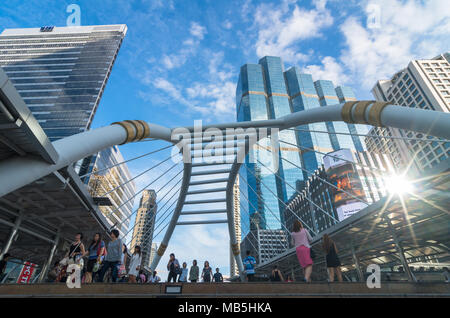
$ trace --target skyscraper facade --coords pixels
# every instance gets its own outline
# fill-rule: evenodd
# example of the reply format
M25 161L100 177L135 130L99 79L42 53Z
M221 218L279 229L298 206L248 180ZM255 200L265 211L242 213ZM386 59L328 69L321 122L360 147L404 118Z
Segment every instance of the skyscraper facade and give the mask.
M282 229L284 215L285 203L295 192L298 184L301 188L310 175L323 163L323 154L344 148L359 151L365 151L364 143L361 136L350 136L350 133L365 134L369 130L363 125L351 125L333 122L334 123L316 123L297 127L293 130L282 131L279 135L280 143L278 169L275 174L272 153L266 149L274 150L268 140L262 140L258 146L254 148L241 169L240 173L244 180L240 182L241 203L246 205L244 209L249 211L250 216L259 211L260 219L260 228L269 230ZM246 64L241 67L236 93L237 121L250 121L268 119L274 119L295 112L337 104L356 99L350 87L335 87L331 81L321 80L314 82L311 75L301 73L297 67L293 67L286 71L279 57L266 56L260 60L258 64ZM242 222L242 237L246 236L251 228L245 226L249 222ZM252 155L255 162L249 162ZM242 198L248 198L249 203Z
M0 65L4 70L33 114L40 124L51 141L82 132L89 129L98 106L113 65L127 30L126 25L103 25L101 26L85 26L55 27L20 29L5 29L0 35Z
M82 176L89 173L89 175L82 177L82 181L86 184L92 197L107 197L110 201L110 205L99 205L100 211L107 216L108 221L111 226L115 226L124 236L128 231L134 200L136 190L134 181L130 181L131 175L126 164L117 164L124 161L122 154L117 146L113 146L83 160L79 173ZM112 166L115 167L111 169L106 169Z
M389 80L379 80L373 88L372 92L376 100L390 102L403 106L420 108L450 113L450 53L444 53L432 59L416 60L411 61L405 69L399 71ZM371 130L371 134L386 137L384 138L366 138L368 150L373 152L390 154L396 166L415 174L424 169L433 167L450 156L450 142L424 142L413 140L406 140L401 138L429 138L423 134L392 128L382 128L376 127Z
M142 253L142 265L147 267L151 264L150 261L152 248L152 244L153 234L155 223L155 219L157 210L156 197L156 192L153 190L144 190L141 197L135 221L135 224L133 232L133 236L130 247L133 252L134 246L140 246Z

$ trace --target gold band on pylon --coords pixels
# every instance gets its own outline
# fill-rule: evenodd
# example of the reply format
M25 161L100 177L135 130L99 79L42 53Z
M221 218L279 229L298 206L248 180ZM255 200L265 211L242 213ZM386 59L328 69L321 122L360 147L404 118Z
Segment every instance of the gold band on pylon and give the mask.
M150 129L147 123L147 122L140 120L124 120L126 121L116 122L112 123L112 125L116 124L121 126L126 130L127 136L126 140L120 145L128 143L141 140L149 136L150 132Z
M157 253L159 256L163 256L167 247L167 245L161 244L160 245L158 249Z
M377 102L372 105L372 106L369 112L368 121L369 124L374 126L381 127L383 126L381 122L381 113L384 109L384 108L390 104L389 102Z
M240 251L239 244L237 243L235 244L231 244L231 247L234 255L236 256L240 255Z

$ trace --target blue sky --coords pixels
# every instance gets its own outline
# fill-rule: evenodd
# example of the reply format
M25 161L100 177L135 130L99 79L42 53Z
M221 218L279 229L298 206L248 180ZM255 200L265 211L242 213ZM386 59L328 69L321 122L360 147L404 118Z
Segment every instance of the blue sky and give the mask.
M193 125L193 120L201 119L209 123L235 120L235 90L240 66L246 63L257 63L260 57L267 55L282 56L286 68L296 65L304 72L312 74L314 79L332 79L336 85L347 85L354 88L357 98L362 99L372 98L370 91L376 80L386 78L405 66L413 58L431 58L448 50L450 27L450 7L447 0L423 1L376 0L370 1L344 1L330 0L304 1L284 0L266 1L244 0L179 1L165 0L115 1L111 0L67 1L8 0L0 2L0 28L37 27L46 25L65 26L68 15L65 8L73 2L81 7L81 25L127 24L128 32L115 64L94 121L93 128L103 126L123 119L142 119L166 126ZM181 260L191 261L193 257L201 261L208 259L213 267L218 266L227 274L229 261L228 232L225 226L197 226L175 230L168 251L177 253ZM121 151L126 159L155 149L157 142L121 146ZM130 171L135 175L158 160L165 158L167 153L129 163ZM137 190L157 176L157 171L138 179ZM160 264L166 264L166 255Z

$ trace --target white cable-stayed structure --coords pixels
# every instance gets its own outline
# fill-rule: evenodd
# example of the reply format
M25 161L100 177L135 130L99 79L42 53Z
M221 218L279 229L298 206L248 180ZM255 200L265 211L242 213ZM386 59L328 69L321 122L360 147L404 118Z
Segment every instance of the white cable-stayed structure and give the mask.
M178 190L174 192L169 207L163 212L164 205L159 210L159 216L164 212L166 217L155 226L155 232L166 230L157 253L150 267L155 269L164 254L176 226L199 224L228 224L231 247L241 276L244 271L233 219L233 187L240 168L250 148L261 139L271 136L272 149L276 149L283 140L278 140L277 131L292 129L298 126L318 122L342 121L348 123L367 124L378 127L393 127L422 133L446 140L450 139L450 114L446 113L397 106L386 103L370 101L355 101L295 113L273 120L224 123L201 127L180 127L170 128L140 120L127 120L58 140L52 143L55 153L52 163L32 156L13 156L0 161L0 198L22 187L72 164L85 157L111 146L151 139L158 139L175 145L183 158L183 162L177 162L164 171L160 176L172 173L171 178L163 187L172 187L169 192L179 186ZM180 221L179 217L193 215L224 215L220 217L206 220ZM210 205L224 204L223 208L211 209ZM159 228L170 215L170 222ZM212 198L221 192L224 196L220 198Z

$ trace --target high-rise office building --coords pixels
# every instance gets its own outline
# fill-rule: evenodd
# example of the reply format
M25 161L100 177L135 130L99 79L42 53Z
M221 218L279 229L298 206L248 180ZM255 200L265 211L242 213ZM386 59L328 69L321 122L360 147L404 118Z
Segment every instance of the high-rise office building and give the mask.
M90 156L84 159L79 172L81 176L88 174L88 176L82 177L82 181L86 184L92 197L104 197L109 198L110 204L99 204L99 208L102 213L108 216L107 219L111 226L115 225L122 235L128 232L128 229L134 201L134 197L136 190L134 181L130 181L131 175L126 164L117 164L124 161L122 154L117 146L112 147L101 151L95 155ZM106 169L111 166L115 167L111 169Z
M399 71L389 80L379 80L371 91L377 101L384 101L407 107L413 107L444 112L450 112L450 53L445 53L432 59L414 60L410 62L406 68ZM436 165L450 156L450 143L436 142L424 142L413 140L406 140L401 138L429 138L423 134L392 128L381 128L377 127L371 129L370 134L388 137L386 138L376 138L366 137L366 143L369 151L380 153L386 153L390 155L396 166L413 174Z
M255 160L251 162L248 156L240 172L244 179L241 183L240 190L251 203L241 198L241 204L246 204L244 210L249 211L250 216L259 211L260 217L260 228L271 230L282 229L285 207L284 203L295 193L297 184L303 185L308 178L323 162L323 154L343 148L359 151L365 151L363 139L359 136L351 136L346 134L355 133L363 135L369 130L363 125L351 125L333 122L334 123L316 123L297 127L297 130L286 130L279 133L280 144L278 170L275 174L273 168L277 163L272 162L272 154L265 149L272 149L271 145L268 140L262 140L259 147L255 147L250 154ZM301 73L297 67L293 67L285 72L281 59L277 57L266 56L260 60L258 64L246 64L241 67L236 93L237 115L237 121L243 121L273 119L295 112L316 108L348 101L356 99L350 87L335 87L331 81L321 80L314 82L311 75ZM247 222L242 222L242 236L246 237L250 229ZM304 171L296 166L303 167Z
M5 29L0 35L0 65L4 70L33 114L40 124L51 141L82 132L89 129L98 106L113 65L127 30L126 25L102 25L94 26L49 27L22 29Z
M156 196L156 192L153 190L144 190L141 197L135 221L135 224L133 232L133 236L130 247L133 252L134 247L139 245L141 247L142 255L142 265L148 267L152 264L150 262L152 247L153 232L154 230L156 213L157 211Z
M233 198L234 204L233 208L235 209L233 210L234 216L234 224L236 235L239 244L241 241L241 224L240 201L239 180L239 176L237 176L236 181L233 188ZM231 277L235 276L240 274L239 273L238 267L233 254L231 247L230 248L230 277Z
M158 244L156 242L152 242L151 245L150 258L149 256L148 266L150 266L152 264L153 260L156 255L158 248ZM152 269L153 271L156 269Z

